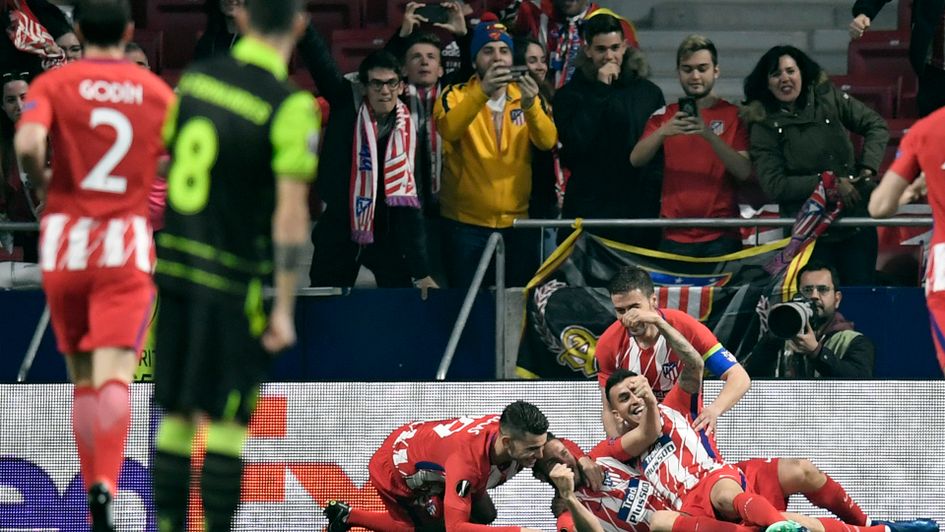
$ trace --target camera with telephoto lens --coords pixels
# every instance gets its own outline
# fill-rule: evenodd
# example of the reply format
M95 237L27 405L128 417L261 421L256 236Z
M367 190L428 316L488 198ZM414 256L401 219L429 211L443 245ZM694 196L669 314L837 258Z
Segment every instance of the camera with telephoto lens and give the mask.
M815 307L813 302L798 293L791 301L772 306L768 314L767 323L771 334L780 339L789 340L804 332L815 315Z

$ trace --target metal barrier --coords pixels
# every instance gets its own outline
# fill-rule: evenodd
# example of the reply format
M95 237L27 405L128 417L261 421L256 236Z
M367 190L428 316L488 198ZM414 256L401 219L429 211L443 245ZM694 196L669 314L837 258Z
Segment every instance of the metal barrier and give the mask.
M505 304L505 255L504 242L500 233L496 232L491 234L478 264L474 277L465 297L458 317L455 323L436 375L436 380L445 380L452 359L476 297L494 253L496 257L496 331L495 340L497 368L500 360L505 361L505 348L504 344L505 330L504 312Z
M573 227L579 224L584 228L607 227L664 228L668 227L731 228L754 227L792 227L797 220L790 218L773 218L769 219L757 218L707 218L653 219L518 219L513 222L514 228ZM904 226L913 227L931 226L934 222L931 217L877 219L865 217L839 218L831 223L831 227L889 226L900 227Z

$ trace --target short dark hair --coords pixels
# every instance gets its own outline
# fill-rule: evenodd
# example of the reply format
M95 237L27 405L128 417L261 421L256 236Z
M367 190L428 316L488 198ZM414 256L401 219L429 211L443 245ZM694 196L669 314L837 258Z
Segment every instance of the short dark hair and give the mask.
M250 27L264 35L275 35L287 33L291 30L294 18L303 10L303 0L246 0L245 5L248 14Z
M407 40L406 45L403 49L404 53L404 57L398 58L402 61L406 62L406 55L410 48L418 44L425 44L433 46L440 52L442 48L442 41L436 34L429 32L420 32L411 35Z
M114 46L120 42L126 28L131 21L131 10L127 0L79 0L75 6L74 15L75 24L80 28L84 42L92 45L105 47Z
M716 47L712 41L701 35L693 34L685 38L680 45L677 51L677 66L678 68L684 58L690 56L696 52L703 50L709 51L714 66L718 66L718 57Z
M820 65L804 52L792 45L779 45L771 48L761 57L752 71L744 80L743 89L747 104L756 101L761 102L767 111L776 111L781 105L768 88L768 77L773 73L778 70L780 58L786 55L794 59L800 71L802 84L801 90L797 100L797 105L800 109L806 106L808 89L819 82L823 71Z
M622 266L618 271L611 279L608 285L608 290L611 295L628 293L634 290L639 290L644 296L649 297L654 294L654 286L650 273L637 266Z
M803 275L808 272L826 270L830 272L834 290L839 287L839 276L838 272L834 266L824 261L817 259L811 259L799 270L796 281L797 288L800 289L801 285L801 279Z
M535 406L530 403L519 400L508 405L503 411L500 418L500 429L504 432L509 433L515 438L520 438L526 434L543 435L547 433L548 429L548 421L545 415Z
M585 21L582 30L584 40L589 45L594 37L598 35L616 32L625 37L623 25L619 19L611 15L605 14L598 14Z
M638 376L637 373L627 369L621 368L614 371L607 380L605 386L605 394L608 404L611 404L611 402L609 394L612 388L628 378Z
M513 65L526 65L526 56L528 47L532 45L536 45L546 52L546 48L536 39L530 36L518 36L513 38Z
M394 71L400 80L402 77L402 66L400 61L392 54L385 50L378 50L369 54L361 63L359 67L358 76L359 81L363 84L367 84L368 80L368 71L375 69L388 69Z

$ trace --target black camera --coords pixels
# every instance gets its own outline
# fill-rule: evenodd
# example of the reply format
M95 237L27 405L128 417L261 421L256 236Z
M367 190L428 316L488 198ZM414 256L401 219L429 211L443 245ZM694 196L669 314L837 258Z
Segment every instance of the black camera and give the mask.
M788 340L806 331L815 313L815 307L813 302L798 293L791 301L772 306L768 314L767 322L771 334L780 339Z

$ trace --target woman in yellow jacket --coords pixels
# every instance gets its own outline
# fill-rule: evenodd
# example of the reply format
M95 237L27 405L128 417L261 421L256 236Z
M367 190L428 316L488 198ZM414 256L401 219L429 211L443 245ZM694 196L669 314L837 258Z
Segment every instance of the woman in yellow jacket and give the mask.
M451 287L464 287L469 285L491 232L500 231L506 241L508 282L512 286L522 286L538 266L538 232L511 229L513 219L527 218L531 181L531 146L548 151L557 143L557 131L538 93L540 87L528 76L512 71L512 40L503 26L487 15L472 32L471 51L477 73L467 83L449 86L436 104L434 112L438 131L444 141L444 167L440 197L441 214L445 219L445 252Z

